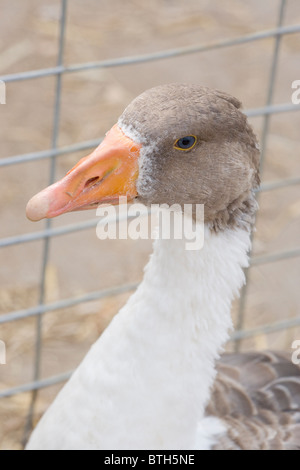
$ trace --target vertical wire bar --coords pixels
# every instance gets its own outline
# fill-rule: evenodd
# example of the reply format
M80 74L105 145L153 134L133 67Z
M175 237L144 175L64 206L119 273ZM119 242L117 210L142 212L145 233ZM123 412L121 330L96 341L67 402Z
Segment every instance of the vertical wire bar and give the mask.
M273 54L269 78L269 85L267 95L266 106L270 106L273 101L275 84L277 75L279 54L282 36L280 35L276 35ZM250 267L245 270L245 283L242 289L239 305L238 314L238 319L236 328L238 332L244 328L245 320L246 303L247 299L248 288L250 269ZM271 114L267 114L264 118L263 124L261 144L260 170L261 176L263 173L264 164L265 160L267 141L268 138ZM286 5L287 4L286 0L281 0L279 8L279 14L277 23L277 27L281 27L283 24ZM242 340L237 340L235 344L235 352L239 352L241 346ZM252 230L251 239L253 244L254 233ZM256 198L259 202L260 193L258 193ZM249 254L250 258L252 254L252 247Z
M56 149L58 141L60 121L62 82L62 73L57 73L56 86L52 134L51 145L51 149ZM39 380L40 376L41 368L42 338L42 315L40 315L36 323L36 339L34 357L34 381ZM57 66L63 65L63 60L65 41L65 36L67 13L67 0L61 0L60 29L57 62ZM44 242L39 297L39 304L43 305L45 300L46 284L46 273L48 264L50 247L50 237L46 237ZM30 405L24 431L23 445L27 442L30 433L33 427L33 419L35 407L38 395L38 389L32 392ZM51 159L49 174L49 184L53 183L55 179L56 165L56 157L54 154ZM47 220L45 229L49 230L52 224L51 220Z

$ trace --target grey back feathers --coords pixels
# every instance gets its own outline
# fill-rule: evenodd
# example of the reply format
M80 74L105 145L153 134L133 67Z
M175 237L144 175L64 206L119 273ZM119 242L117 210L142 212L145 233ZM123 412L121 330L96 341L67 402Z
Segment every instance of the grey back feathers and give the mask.
M259 353L227 354L223 356L218 364L218 375L214 387L211 400L207 410L207 414L217 416L226 424L227 434L221 438L215 448L219 449L240 450L300 450L300 368L282 353L265 352Z

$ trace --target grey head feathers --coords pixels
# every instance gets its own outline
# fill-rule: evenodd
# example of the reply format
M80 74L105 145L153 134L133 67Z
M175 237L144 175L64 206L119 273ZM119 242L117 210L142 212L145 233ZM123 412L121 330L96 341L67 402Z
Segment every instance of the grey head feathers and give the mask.
M241 103L235 98L223 92L198 85L182 84L167 84L148 90L136 98L125 110L119 120L120 127L132 135L143 145L138 186L138 199L145 204L181 204L205 204L205 221L216 231L229 227L240 226L248 228L252 225L257 207L254 196L254 191L259 185L259 156L258 143L253 131L241 109ZM177 139L191 135L196 136L197 142L193 149L183 152L173 147Z

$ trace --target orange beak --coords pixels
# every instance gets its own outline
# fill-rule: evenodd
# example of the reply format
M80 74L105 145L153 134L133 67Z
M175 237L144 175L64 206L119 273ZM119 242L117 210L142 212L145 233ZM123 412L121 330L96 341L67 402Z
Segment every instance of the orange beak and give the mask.
M138 174L138 162L141 146L126 136L118 126L114 125L98 148L88 156L84 158L60 181L47 188L32 198L27 205L26 214L31 221L38 221L44 218L52 218L68 212L95 208L101 203L118 204L120 196L125 196L129 202L137 196L136 185Z

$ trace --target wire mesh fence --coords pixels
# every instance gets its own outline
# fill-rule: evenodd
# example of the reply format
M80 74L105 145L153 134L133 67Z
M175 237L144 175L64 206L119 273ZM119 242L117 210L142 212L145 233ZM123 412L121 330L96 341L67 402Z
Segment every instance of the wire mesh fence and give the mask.
M300 33L300 25L284 25L284 17L287 0L280 0L277 24L274 29L241 36L232 39L166 50L154 53L81 64L69 65L64 64L67 12L67 0L61 0L60 30L56 66L47 69L35 70L0 76L0 80L5 84L30 80L38 80L50 76L55 77L56 83L55 100L53 114L53 127L51 147L47 150L14 156L0 159L0 168L46 159L51 161L48 184L53 184L55 178L57 159L62 156L76 151L90 149L99 144L101 139L86 141L70 146L58 147L58 139L60 130L62 87L62 77L67 74L78 74L84 71L144 63L211 51L222 48L227 48L248 43L263 41L272 38L274 43L265 106L244 111L250 117L262 116L262 169L264 163L265 151L269 134L271 116L281 113L300 112L300 106L291 102L277 104L273 103L274 89L278 68L282 37ZM48 263L50 246L52 239L96 227L100 220L96 218L79 223L66 225L61 227L53 227L52 222L47 220L44 230L0 239L0 246L2 250L12 246L20 245L39 240L43 242L42 265L38 304L33 307L5 313L0 316L0 325L31 317L36 317L36 339L34 361L34 375L31 382L0 391L0 399L26 392L32 392L25 433L26 437L31 428L38 390L66 381L71 375L71 371L41 380L42 323L44 314L56 311L61 309L134 290L138 284L132 283L61 300L51 303L46 303L45 294L45 282ZM245 329L245 311L247 300L247 284L243 289L239 305L237 329L232 338L238 351L242 339L265 333L266 334L300 325L300 316L251 329ZM293 249L251 257L251 266L255 266L298 257L300 253L300 246ZM300 184L300 176L262 183L259 193L281 189Z

